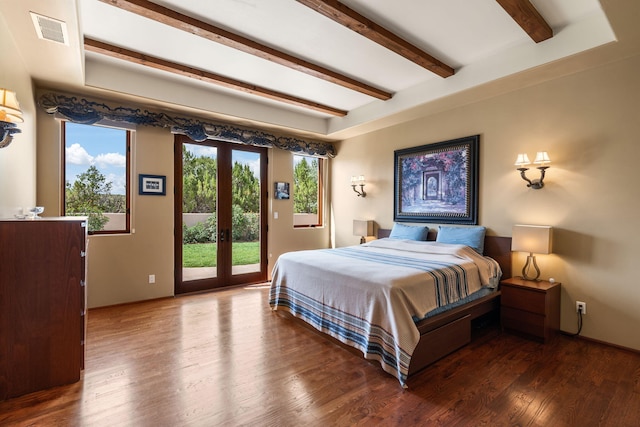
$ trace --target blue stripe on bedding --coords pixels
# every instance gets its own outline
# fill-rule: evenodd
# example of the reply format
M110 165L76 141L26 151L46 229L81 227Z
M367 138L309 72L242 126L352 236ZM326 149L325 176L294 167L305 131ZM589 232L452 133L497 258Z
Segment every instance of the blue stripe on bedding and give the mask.
M399 266L421 270L432 276L435 284L434 288L436 296L436 302L439 307L447 305L469 295L469 291L467 283L466 270L459 265L453 263L440 261L419 259L408 257L365 251L358 247L347 247L324 250L333 254L363 260L395 266Z
M321 331L328 332L334 337L347 344L357 348L364 352L367 357L374 355L395 372L401 384L405 384L410 361L410 355L398 346L391 334L378 325L371 324L365 320L333 308L329 307L290 288L282 288L277 289L271 288L269 304L272 308L276 307L285 309L295 316L300 318ZM393 350L399 352L398 356Z

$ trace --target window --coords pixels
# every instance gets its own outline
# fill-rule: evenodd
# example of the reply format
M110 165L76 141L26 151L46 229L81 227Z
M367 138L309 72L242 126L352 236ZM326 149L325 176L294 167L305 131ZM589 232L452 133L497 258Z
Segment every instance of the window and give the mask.
M309 156L293 155L294 169L294 186L293 191L294 213L294 227L310 227L321 226L323 221L322 215L323 209L323 188L322 159Z
M67 122L63 122L62 133L64 151L63 160L64 188L63 215L88 217L89 233L94 234L122 233L130 231L130 187L129 160L131 131L94 125L86 125Z

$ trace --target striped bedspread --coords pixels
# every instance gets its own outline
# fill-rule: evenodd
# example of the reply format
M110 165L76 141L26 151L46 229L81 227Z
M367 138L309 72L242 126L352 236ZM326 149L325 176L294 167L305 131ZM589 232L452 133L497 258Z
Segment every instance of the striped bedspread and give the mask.
M393 375L405 386L411 357L419 339L419 333L413 319L422 318L431 310L457 301L484 287L496 287L501 274L497 261L481 256L467 246L393 239L381 239L357 246L334 249L292 252L281 255L273 268L269 304L273 310L285 310L344 343L360 350L367 359L378 360L385 371Z

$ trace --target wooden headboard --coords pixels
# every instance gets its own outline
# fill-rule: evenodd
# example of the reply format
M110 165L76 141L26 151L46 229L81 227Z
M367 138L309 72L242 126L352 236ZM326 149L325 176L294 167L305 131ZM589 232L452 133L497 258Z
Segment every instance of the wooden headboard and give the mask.
M511 255L511 237L489 236L485 236L484 247L484 255L488 256L496 260L500 265L502 272L502 279L513 277L511 269L512 264ZM389 229L384 229L380 228L378 231L378 238L389 237L391 230ZM436 231L430 229L427 239L429 241L435 241L437 233Z

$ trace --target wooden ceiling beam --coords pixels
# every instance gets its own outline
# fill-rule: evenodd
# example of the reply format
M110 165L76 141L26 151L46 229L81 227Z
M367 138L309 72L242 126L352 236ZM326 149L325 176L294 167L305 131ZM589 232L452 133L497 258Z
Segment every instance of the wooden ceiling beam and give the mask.
M529 0L496 0L500 5L525 32L537 43L553 37L553 30Z
M300 3L369 39L438 75L445 78L454 74L454 69L398 36L336 0L296 0Z
M232 89L297 106L306 108L330 115L343 117L347 115L347 111L335 108L254 85L227 77L144 54L85 37L84 42L85 50L105 55L119 59L165 71Z
M210 24L203 22L160 5L146 0L100 0L103 2L156 21L224 45L293 69L381 100L388 100L394 95L390 92L380 89L317 65L264 45Z

